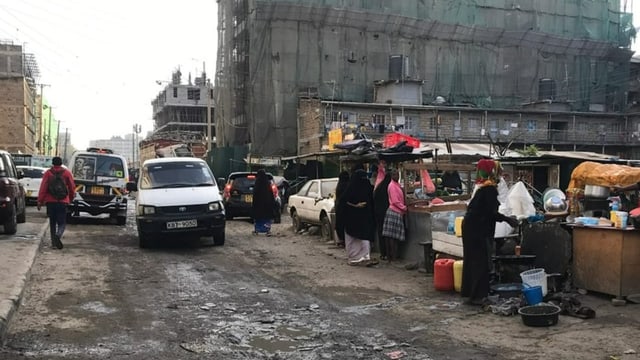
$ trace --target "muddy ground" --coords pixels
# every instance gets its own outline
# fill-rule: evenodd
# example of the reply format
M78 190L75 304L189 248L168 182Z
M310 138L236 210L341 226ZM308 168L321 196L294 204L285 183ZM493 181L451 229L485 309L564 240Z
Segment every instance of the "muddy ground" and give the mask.
M227 244L222 247L204 247L192 242L185 246L183 241L166 241L150 251L138 249L134 223L121 227L91 221L70 226L65 239L65 249L60 251L44 247L36 262L23 304L12 322L7 344L0 352L0 359L215 359L464 359L637 359L640 348L640 305L612 306L609 296L594 294L579 296L581 303L596 310L596 318L587 320L561 315L557 326L541 328L523 326L520 316L503 316L462 304L458 294L434 291L432 276L418 269L407 270L404 262L381 263L373 267L347 266L344 250L323 242L315 233L293 234L288 217L283 217L283 223L274 225L275 237L251 236L252 225L242 219L227 222Z

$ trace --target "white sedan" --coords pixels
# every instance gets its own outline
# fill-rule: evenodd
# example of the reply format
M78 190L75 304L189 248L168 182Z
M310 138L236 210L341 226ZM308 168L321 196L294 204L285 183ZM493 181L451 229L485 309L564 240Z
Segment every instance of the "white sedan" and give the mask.
M328 240L332 239L335 226L335 210L334 206L335 192L338 181L337 176L336 178L314 179L309 181L295 194L290 196L288 200L288 210L293 222L293 229L297 232L309 225L320 225L322 239Z
M26 198L27 203L37 203L38 193L42 180L44 173L49 168L30 166L17 166L17 168L22 174L22 178L19 179L19 181L23 186L25 190Z

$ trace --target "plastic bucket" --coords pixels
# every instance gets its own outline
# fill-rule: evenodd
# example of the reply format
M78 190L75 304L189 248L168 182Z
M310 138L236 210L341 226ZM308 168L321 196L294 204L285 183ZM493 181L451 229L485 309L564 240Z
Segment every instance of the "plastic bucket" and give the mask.
M541 286L532 286L534 287L523 288L522 292L528 305L536 305L542 302L543 299L542 288Z
M537 269L533 269L525 271L520 274L523 284L524 288L528 288L538 286L540 286L542 290L542 295L546 297L547 291L547 276L544 268L538 268Z

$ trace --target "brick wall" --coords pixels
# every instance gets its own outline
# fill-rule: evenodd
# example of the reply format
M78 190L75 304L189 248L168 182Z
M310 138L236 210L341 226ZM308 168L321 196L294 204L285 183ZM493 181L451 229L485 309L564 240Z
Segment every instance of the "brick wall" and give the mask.
M4 149L10 152L15 152L20 151L28 153L32 152L32 148L25 145L25 136L26 132L25 125L25 120L24 79L15 77L17 78L0 78L0 149Z
M298 155L313 153L321 150L322 145L322 141L326 138L323 119L321 112L320 100L316 99L300 99L298 113Z

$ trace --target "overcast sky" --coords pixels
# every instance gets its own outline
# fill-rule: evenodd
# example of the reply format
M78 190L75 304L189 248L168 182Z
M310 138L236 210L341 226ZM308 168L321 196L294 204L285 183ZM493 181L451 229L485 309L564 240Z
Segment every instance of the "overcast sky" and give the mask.
M156 84L156 80L169 81L173 70L179 67L183 75L183 82L187 81L189 72L195 79L206 62L207 77L213 78L217 45L217 4L215 0L154 1L144 0L112 0L107 2L86 0L0 0L0 39L24 45L24 51L35 55L41 74L40 82L49 85L44 87L44 96L52 104L54 117L62 121L61 132L68 126L73 146L84 149L92 139L106 139L112 136L130 134L135 123L142 124L142 135L153 128L151 102L163 87Z
M24 45L25 52L35 54L41 75L40 83L50 85L44 87L44 95L52 105L54 116L62 122L61 129L69 128L72 135L72 144L78 148L86 148L92 139L106 139L112 136L130 134L134 123L142 124L142 135L152 130L151 101L163 87L156 84L157 80L169 81L173 70L179 67L186 82L189 72L195 78L205 62L209 79L213 77L217 44L217 2L213 0L154 1L144 0L113 0L106 2L87 0L0 0L0 38ZM628 10L633 6L634 14L640 14L640 1L627 1ZM640 27L640 15L635 15L634 23Z

